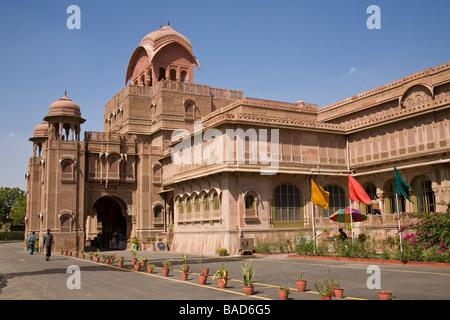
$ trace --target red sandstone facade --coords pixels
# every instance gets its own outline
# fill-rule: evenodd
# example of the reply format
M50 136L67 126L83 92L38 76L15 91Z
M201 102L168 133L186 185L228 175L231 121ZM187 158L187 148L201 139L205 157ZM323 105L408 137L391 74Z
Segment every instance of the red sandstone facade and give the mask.
M270 240L295 237L300 231L307 236L312 234L312 208L315 213L315 226L318 231L327 226L333 231L345 226L327 218L336 210L348 206L348 173L352 174L363 186L371 197L377 197L381 214L374 214L376 207L353 202L353 206L368 214L369 220L354 224L355 234L365 233L379 238L396 235L397 223L393 184L393 165L397 167L404 178L412 187L410 191L414 204L400 200L400 212L444 210L440 201L450 201L450 64L432 68L320 109L317 105L301 102L291 103L245 98L243 92L216 88L194 83L194 66L201 68L193 53L192 45L186 37L166 26L145 36L130 59L125 80L129 84L105 105L104 132L87 132L81 142L81 126L85 120L81 116L80 107L66 96L52 104L43 124L36 126L33 137L33 157L29 158L28 171L26 231L42 235L48 227L55 236L56 248L83 249L98 237L102 248L127 248L135 235L144 241L151 236L168 241L171 250L189 253L215 254L222 246L234 255L241 250L241 239ZM324 210L311 204L311 178L331 193L330 210ZM242 150L245 161L219 162L218 158L227 156L224 139L228 129L238 136L232 141L234 157ZM181 151L191 162L180 164L174 160L173 155L182 141L191 143ZM188 130L175 141L173 132L180 129ZM196 162L196 150L207 156ZM262 149L266 158L279 160L270 162L257 151ZM210 132L216 132L216 137L204 138ZM258 140L250 140L254 132Z

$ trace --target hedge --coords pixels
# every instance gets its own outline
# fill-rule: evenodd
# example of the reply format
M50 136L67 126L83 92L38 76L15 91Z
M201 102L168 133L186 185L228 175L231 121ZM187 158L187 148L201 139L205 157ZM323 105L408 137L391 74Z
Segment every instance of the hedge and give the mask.
M8 232L0 232L0 241L22 241L24 240L25 232L23 231L10 231Z

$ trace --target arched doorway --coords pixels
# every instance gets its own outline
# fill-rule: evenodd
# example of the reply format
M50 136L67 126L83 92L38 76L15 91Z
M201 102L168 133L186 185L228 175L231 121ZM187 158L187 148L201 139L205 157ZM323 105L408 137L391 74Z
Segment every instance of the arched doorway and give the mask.
M123 250L126 249L127 240L130 234L131 224L127 219L126 212L126 208L121 201L112 197L101 197L93 204L93 211L96 212L96 217L93 217L97 224L96 230L99 248L112 250L117 249Z

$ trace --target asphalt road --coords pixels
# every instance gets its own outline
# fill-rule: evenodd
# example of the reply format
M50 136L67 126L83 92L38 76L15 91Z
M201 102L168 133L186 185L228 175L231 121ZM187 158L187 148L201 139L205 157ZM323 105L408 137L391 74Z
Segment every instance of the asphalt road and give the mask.
M280 285L291 287L290 300L319 300L319 296L313 286L313 281L326 279L329 270L334 279L339 281L344 289L344 300L377 300L376 288L368 288L368 278L375 274L368 271L369 263L318 260L291 258L282 255L264 257L258 256L205 257L203 264L210 269L210 275L220 268L223 262L229 271L231 278L226 289L220 289L215 278L209 277L206 285L200 285L198 279L200 268L198 256L188 256L191 274L186 282L181 279L181 266L184 262L180 253L140 251L137 256L141 258L146 257L157 267L152 275L142 268L140 272L131 270L131 251L116 251L116 256L123 255L126 261L124 268L118 268L117 262L107 265L77 258L53 254L49 262L42 253L31 255L23 249L23 243L0 243L0 273L3 277L1 289L0 300L188 300L192 301L221 300L258 301L279 300L277 289ZM394 300L450 300L450 268L380 264L379 269L380 288L393 291ZM255 293L249 297L243 294L242 286L241 265L251 259L255 270ZM306 292L298 292L295 283L299 271L304 271L304 277L308 282ZM163 277L161 269L163 260L172 260L173 268L169 277ZM72 273L69 267L78 269L79 273ZM79 283L79 289L73 286ZM373 277L370 283L375 284Z

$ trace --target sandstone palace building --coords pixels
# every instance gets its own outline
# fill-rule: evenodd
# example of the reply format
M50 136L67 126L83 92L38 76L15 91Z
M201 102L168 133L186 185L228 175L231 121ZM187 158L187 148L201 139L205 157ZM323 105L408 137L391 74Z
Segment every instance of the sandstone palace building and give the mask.
M26 231L42 236L47 228L55 235L55 248L83 249L95 239L105 249L128 248L135 236L146 242L149 237L162 238L170 250L187 253L214 254L222 247L234 254L259 240L293 239L297 234L312 235L313 221L318 237L325 226L334 232L347 225L329 220L332 212L348 206L348 173L359 182L374 201L371 207L354 201L352 205L368 215L368 220L354 224L355 234L365 233L377 238L397 235L397 222L393 166L411 187L410 196L414 203L400 199L400 212L427 212L444 211L443 201L450 201L450 63L413 74L402 79L321 108L314 104L301 101L290 103L243 97L243 92L212 87L194 82L194 68L201 69L189 40L168 25L146 35L131 56L126 73L124 89L113 96L105 106L102 132L82 132L83 120L80 106L70 99L70 92L51 104L42 122L36 126L32 138L33 154L28 163ZM330 207L326 210L311 203L311 178L330 193Z

